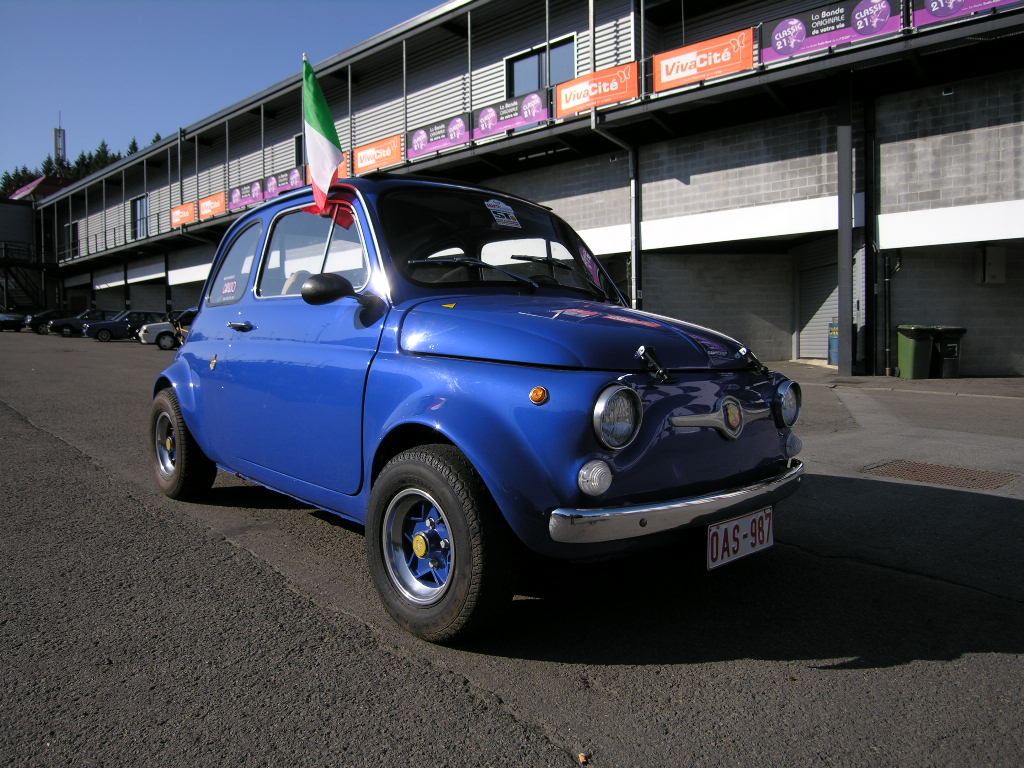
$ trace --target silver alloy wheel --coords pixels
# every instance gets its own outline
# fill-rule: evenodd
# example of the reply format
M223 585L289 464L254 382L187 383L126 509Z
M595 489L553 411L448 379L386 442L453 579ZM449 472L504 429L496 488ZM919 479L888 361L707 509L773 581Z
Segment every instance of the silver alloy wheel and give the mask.
M169 414L162 412L157 419L154 431L155 447L155 454L160 470L164 475L169 476L175 472L176 450L176 438L174 426Z
M440 506L427 492L417 488L407 488L393 497L386 511L380 533L384 560L391 582L404 598L418 605L427 606L437 603L446 593L454 574L456 551L448 520ZM422 537L421 545L425 550L417 553L415 539Z

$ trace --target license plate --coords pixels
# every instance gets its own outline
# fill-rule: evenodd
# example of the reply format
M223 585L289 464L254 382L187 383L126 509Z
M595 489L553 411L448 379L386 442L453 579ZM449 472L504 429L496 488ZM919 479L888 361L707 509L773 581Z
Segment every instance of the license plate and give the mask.
M707 541L707 569L711 570L758 551L771 547L774 543L773 532L773 507L766 507L754 512L709 526Z

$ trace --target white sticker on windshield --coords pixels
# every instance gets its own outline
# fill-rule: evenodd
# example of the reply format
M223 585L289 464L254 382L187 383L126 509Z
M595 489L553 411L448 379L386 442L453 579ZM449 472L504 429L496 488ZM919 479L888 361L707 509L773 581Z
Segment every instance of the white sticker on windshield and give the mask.
M496 223L501 226L518 228L522 228L517 219L513 210L510 206L496 199L492 199L485 202L485 205L491 213Z

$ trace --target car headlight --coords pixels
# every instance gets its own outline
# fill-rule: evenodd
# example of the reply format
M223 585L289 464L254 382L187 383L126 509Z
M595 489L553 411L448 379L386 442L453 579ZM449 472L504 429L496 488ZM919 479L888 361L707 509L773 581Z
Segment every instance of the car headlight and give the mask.
M773 399L772 408L775 421L779 427L792 427L798 420L801 409L802 397L799 384L790 380L785 380L778 387Z
M594 406L593 425L598 441L607 448L614 450L622 449L631 443L638 433L642 418L642 405L639 395L631 388L619 385L608 386L601 392Z

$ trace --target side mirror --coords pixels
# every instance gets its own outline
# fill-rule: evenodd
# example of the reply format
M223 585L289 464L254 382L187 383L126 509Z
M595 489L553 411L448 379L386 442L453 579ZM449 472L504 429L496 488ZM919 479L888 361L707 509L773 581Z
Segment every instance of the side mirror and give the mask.
M342 298L349 297L355 298L364 309L374 309L381 303L381 299L373 294L357 294L349 279L334 273L323 273L310 276L303 282L300 293L305 302L312 305L321 305L330 303Z
M321 305L330 303L347 296L355 296L355 292L351 282L341 275L331 273L324 273L311 276L304 281L301 287L301 296L306 303L313 305Z

